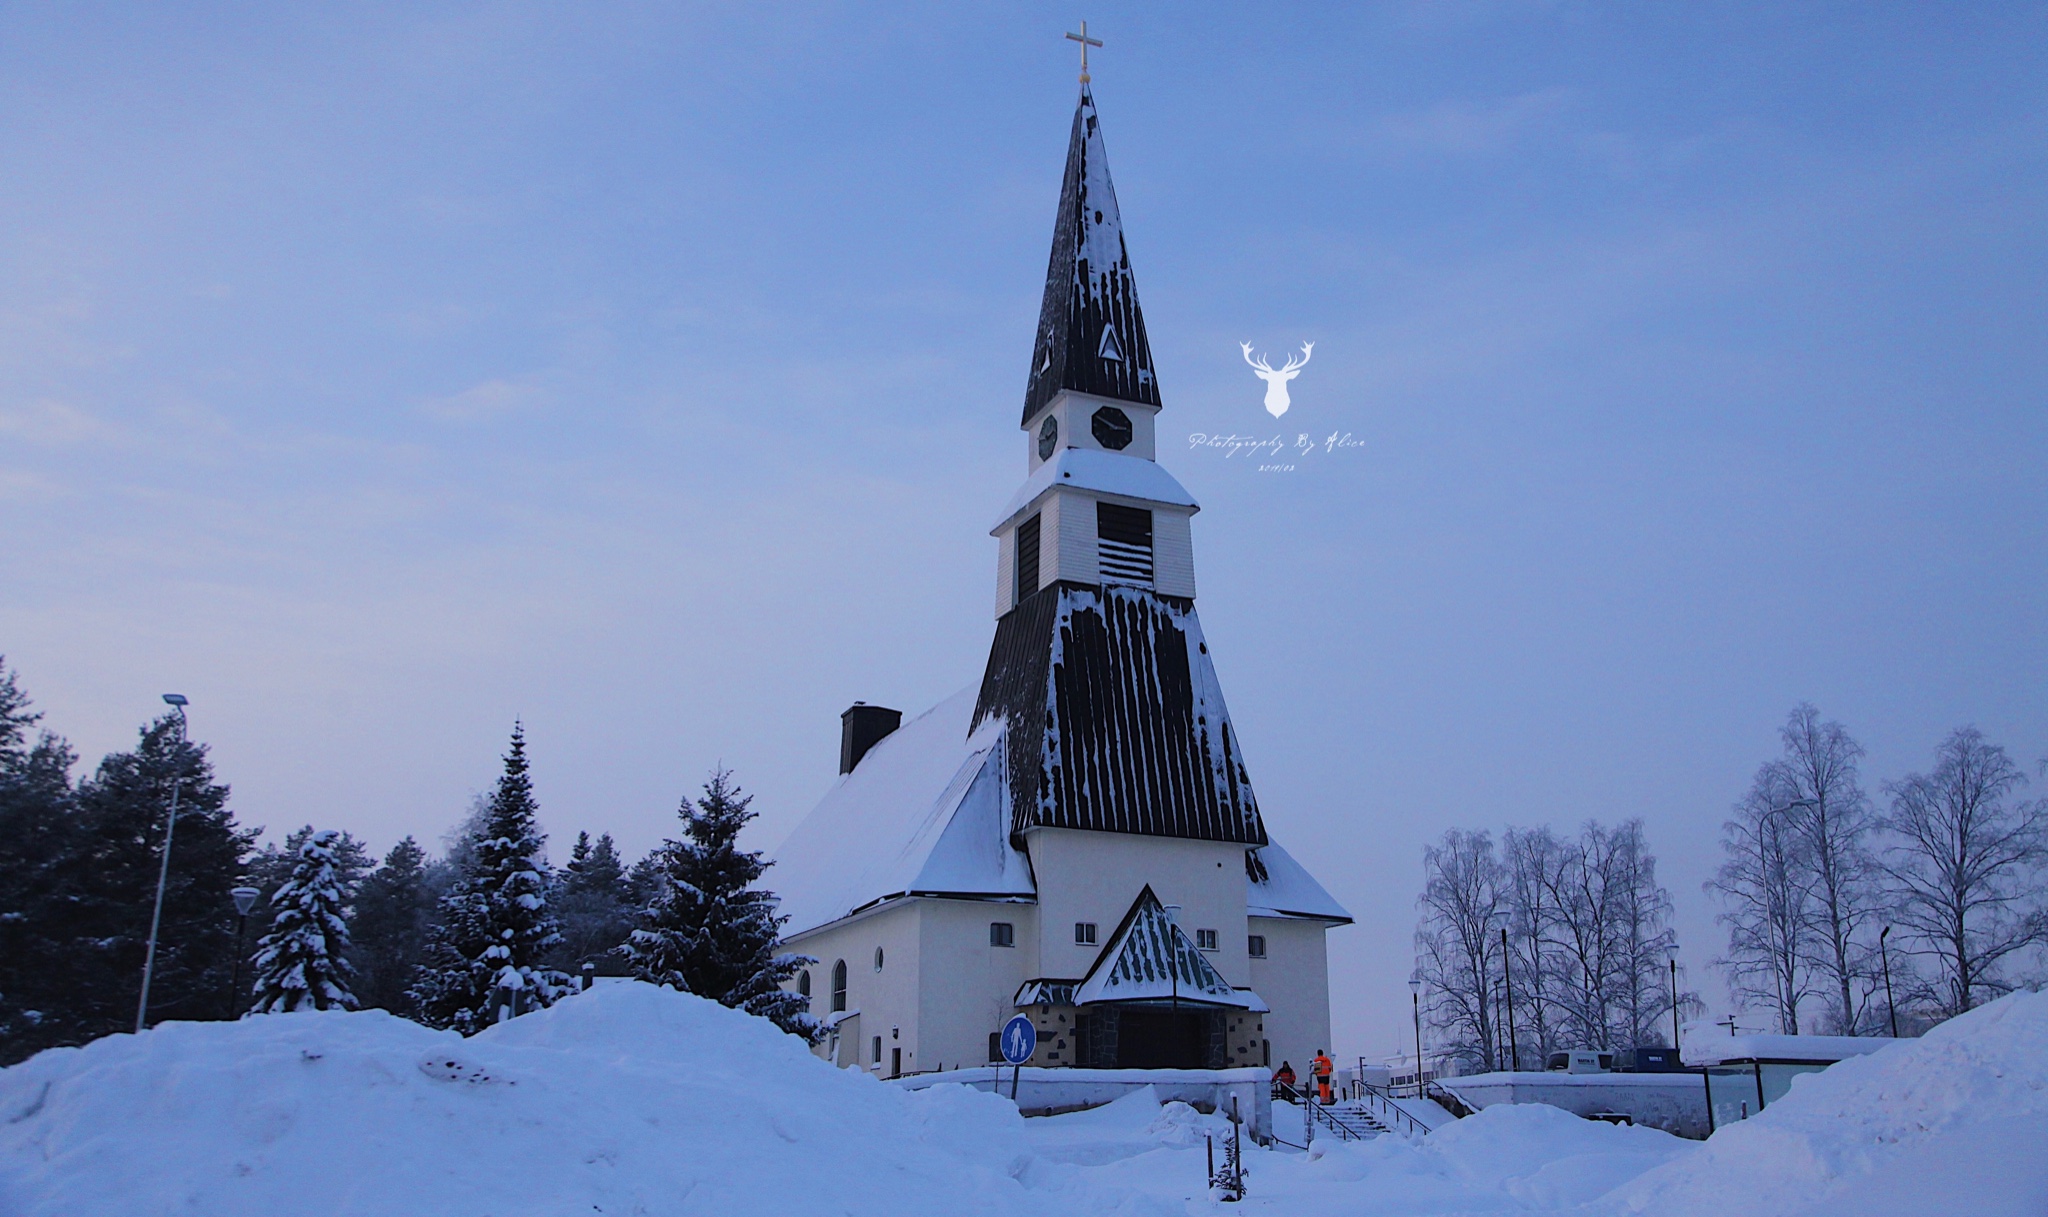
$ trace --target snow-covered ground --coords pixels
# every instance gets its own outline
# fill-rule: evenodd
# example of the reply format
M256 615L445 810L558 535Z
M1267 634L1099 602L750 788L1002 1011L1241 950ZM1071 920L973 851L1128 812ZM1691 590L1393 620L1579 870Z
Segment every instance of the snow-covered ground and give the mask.
M0 1214L440 1215L801 1213L1154 1215L1223 1212L1418 1215L1540 1211L1612 1216L2048 1214L2048 995L2017 995L1948 1024L1927 1036L1798 1080L1785 1100L1701 1146L1648 1129L1609 1127L1538 1106L1491 1108L1418 1141L1316 1142L1316 1152L1248 1149L1248 1200L1232 1207L1207 1196L1204 1138L1227 1133L1227 1122L1141 1093L1095 1111L1024 1121L1003 1098L946 1086L911 1093L819 1062L765 1023L694 998L637 985L606 986L467 1040L379 1014L299 1013L220 1024L178 1024L45 1054L0 1073Z

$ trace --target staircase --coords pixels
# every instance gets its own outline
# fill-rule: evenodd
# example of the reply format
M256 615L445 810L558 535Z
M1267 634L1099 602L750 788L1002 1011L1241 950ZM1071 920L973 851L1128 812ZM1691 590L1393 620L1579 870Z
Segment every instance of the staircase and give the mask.
M1392 1131L1386 1117L1362 1101L1349 1101L1326 1105L1316 1100L1312 1094L1283 1083L1275 1082L1273 1090L1274 1099L1302 1107L1314 1128L1326 1135L1332 1135L1343 1141L1365 1141ZM1394 1109L1396 1117L1406 1115Z

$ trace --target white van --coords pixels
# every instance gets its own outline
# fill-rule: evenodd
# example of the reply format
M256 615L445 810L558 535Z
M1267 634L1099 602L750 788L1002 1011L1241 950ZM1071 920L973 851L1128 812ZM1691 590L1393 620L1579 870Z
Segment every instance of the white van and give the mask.
M1614 1071L1615 1058L1613 1053L1584 1050L1553 1051L1547 1058L1546 1069L1550 1071L1578 1074L1606 1073Z

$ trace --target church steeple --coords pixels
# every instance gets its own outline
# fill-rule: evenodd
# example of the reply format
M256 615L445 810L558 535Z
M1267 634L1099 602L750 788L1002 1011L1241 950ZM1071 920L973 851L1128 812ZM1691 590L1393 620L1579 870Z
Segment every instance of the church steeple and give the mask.
M1131 270L1093 98L1085 76L1074 120L1022 421L1027 425L1062 389L1157 407L1160 401L1149 344Z

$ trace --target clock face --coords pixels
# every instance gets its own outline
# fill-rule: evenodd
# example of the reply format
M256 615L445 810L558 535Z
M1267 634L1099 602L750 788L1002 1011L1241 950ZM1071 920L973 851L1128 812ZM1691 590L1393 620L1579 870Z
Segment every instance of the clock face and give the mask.
M1039 458L1043 460L1049 459L1055 449L1058 438L1058 425L1055 417L1047 416L1039 432L1037 449Z
M1091 430L1094 437L1105 449L1122 450L1132 442L1133 430L1131 421L1125 412L1115 407L1105 406L1094 412L1091 421Z

